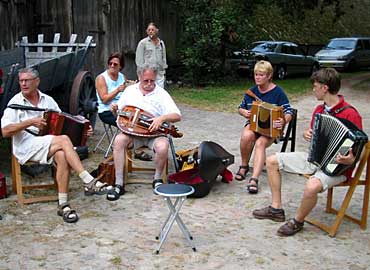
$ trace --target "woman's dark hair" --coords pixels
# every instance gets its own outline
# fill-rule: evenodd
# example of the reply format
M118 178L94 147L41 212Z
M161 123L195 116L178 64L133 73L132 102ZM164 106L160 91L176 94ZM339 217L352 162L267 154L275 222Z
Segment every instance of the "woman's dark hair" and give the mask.
M121 68L122 69L123 69L125 64L124 62L124 58L122 54L118 52L115 52L111 54L108 58L107 64L109 65L109 62L114 58L120 59L119 60Z

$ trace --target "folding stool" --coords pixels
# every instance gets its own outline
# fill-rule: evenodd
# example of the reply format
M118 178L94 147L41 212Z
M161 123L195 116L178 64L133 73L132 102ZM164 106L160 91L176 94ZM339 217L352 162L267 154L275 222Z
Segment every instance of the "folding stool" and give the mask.
M105 152L104 157L106 159L109 153L112 148L113 143L116 136L118 132L118 128L115 126L102 122L104 130L104 132L102 136L99 140L97 144L93 150L93 152L96 152L97 149L99 149ZM103 143L103 142L105 138L107 138L108 146L106 149L100 145Z
M168 235L175 221L176 221L183 234L187 240L193 251L196 251L196 248L192 241L193 238L189 231L182 220L179 214L182 206L188 195L194 194L194 188L188 185L180 184L163 184L156 187L154 191L157 194L163 197L166 202L170 212L160 231L159 235L155 238L160 241L158 247L155 252L158 254ZM172 198L177 198L173 204Z

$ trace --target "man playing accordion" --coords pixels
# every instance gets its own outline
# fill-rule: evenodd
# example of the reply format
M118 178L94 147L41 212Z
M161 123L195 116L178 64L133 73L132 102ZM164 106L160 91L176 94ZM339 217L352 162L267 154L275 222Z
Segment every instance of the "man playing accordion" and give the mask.
M317 166L307 161L308 153L304 152L294 152L292 153L277 153L266 158L266 164L270 187L272 194L272 202L270 206L253 211L253 216L258 219L270 219L274 221L281 222L285 222L285 215L281 201L281 178L280 169L290 173L303 174L307 174L311 175L306 183L302 199L299 207L296 212L295 217L290 219L278 229L279 236L290 236L302 230L305 218L316 205L318 193L322 192L329 188L344 181L352 175L353 167L352 165L343 175L329 176ZM303 136L306 141L311 141L313 135L312 130L316 114L329 114L336 117L346 119L350 121L362 130L362 118L356 109L345 101L343 96L338 94L340 88L341 82L340 76L335 69L327 68L315 72L311 77L311 81L313 85L313 91L317 99L325 102L316 107L313 113L310 126L304 131ZM340 164L351 165L355 162L355 157L351 148L346 155L338 154L335 158L336 163Z
M64 221L69 223L78 222L78 216L76 211L71 208L68 202L68 193L69 177L71 169L75 171L83 181L86 195L100 194L106 194L107 190L106 185L98 181L85 170L75 150L69 137L65 135L55 135L35 136L29 132L37 133L44 128L47 124L42 111L13 109L7 108L4 112L1 122L2 133L3 137L12 137L13 145L13 153L21 165L29 161L38 162L41 164L49 164L54 163L56 167L56 178L58 189L59 208L57 214L62 216ZM14 104L39 108L44 108L55 111L61 111L56 102L49 96L41 92L38 88L40 81L38 71L31 68L22 68L18 73L21 92L17 94L9 101L8 106ZM93 131L90 126L90 133Z

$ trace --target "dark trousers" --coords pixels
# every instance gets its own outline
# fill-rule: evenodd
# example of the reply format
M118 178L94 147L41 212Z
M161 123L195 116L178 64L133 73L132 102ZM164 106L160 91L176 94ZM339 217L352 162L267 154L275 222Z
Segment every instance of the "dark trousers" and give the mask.
M99 113L99 117L102 122L113 126L117 126L116 121L117 117L113 115L114 114L110 111L104 111L106 112Z

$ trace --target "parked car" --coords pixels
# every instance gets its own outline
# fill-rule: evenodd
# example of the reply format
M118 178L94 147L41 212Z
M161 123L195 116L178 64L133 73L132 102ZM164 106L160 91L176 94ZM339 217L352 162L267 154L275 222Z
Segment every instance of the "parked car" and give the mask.
M352 71L364 67L370 67L370 37L352 37L348 38L337 38L331 39L327 45L323 49L316 53L316 56L318 59L321 67L331 67L342 70L347 70Z
M260 60L266 60L270 62L274 68L275 76L279 79L284 79L287 75L300 74L310 74L319 69L319 61L313 56L308 55L296 44L291 42L281 41L259 41L251 44L251 50L246 49L242 51L234 52L232 63L238 63L238 69L253 72L253 69L256 62Z

